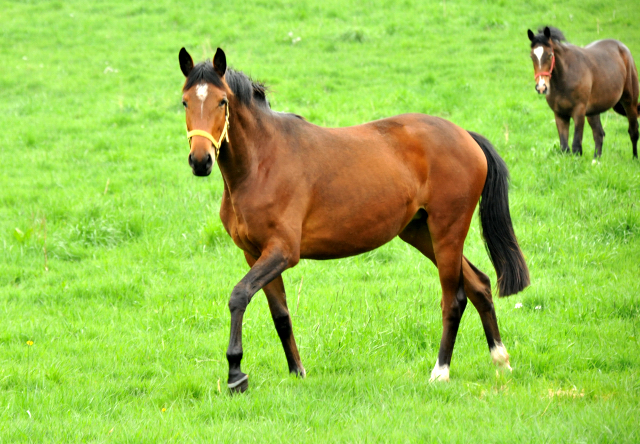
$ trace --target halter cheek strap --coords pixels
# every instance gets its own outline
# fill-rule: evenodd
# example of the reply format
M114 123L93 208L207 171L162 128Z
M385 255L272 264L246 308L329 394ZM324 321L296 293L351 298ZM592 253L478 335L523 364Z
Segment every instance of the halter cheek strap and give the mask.
M543 76L547 76L551 77L555 64L555 56L553 52L551 52L551 66L549 71L547 72L539 72L536 74L535 75L535 80L537 81L539 77Z
M226 105L225 122L224 127L218 140L216 141L212 135L206 131L197 129L187 132L187 137L190 145L193 136L200 136L210 140L215 150L215 156L216 160L217 160L222 142L226 139L227 142L229 142L228 130L229 126L229 108L228 104Z

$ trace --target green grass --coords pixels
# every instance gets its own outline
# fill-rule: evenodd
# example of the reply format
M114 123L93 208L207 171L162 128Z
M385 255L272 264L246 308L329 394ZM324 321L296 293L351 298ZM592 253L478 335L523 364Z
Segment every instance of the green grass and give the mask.
M586 128L583 159L560 155L552 111L535 92L526 29L549 23L560 27L571 42L582 45L606 36L621 39L640 61L640 19L635 1L505 2L331 1L322 3L273 1L242 3L1 1L0 7L0 442L638 442L640 406L640 163L632 160L625 119L608 111L602 119L607 134L600 163L592 166L593 139ZM247 271L242 255L225 235L217 214L223 188L219 170L206 179L193 177L188 166L178 53L184 45L199 61L223 46L230 65L268 83L273 109L298 113L317 124L342 127L413 110L441 116L491 139L512 170L511 213L532 274L532 286L520 295L495 301L498 319L514 372L496 377L477 314L470 305L461 325L448 384L428 384L441 333L438 277L433 265L399 240L360 257L324 262L304 261L284 275L298 344L308 376L304 381L291 377L263 295L258 293L245 314L243 367L250 375L250 392L231 398L226 391L229 292ZM496 281L474 220L464 253Z

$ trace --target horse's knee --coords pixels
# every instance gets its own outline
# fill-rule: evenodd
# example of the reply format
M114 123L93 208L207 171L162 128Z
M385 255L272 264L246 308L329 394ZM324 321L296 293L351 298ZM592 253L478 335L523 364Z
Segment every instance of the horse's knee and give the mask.
M475 306L478 311L482 313L494 311L494 306L492 301L490 289L473 289L473 293L475 301Z
M471 285L466 289L468 297L471 299L478 312L482 313L491 312L494 306L493 305L490 282L488 277L485 274L484 277L478 275L480 282L476 282L475 285Z
M487 288L488 288L489 296L491 293L491 284L489 276L477 269L476 270L476 274L481 283Z
M249 290L241 282L234 287L229 302L229 309L232 314L239 312L244 312L250 300L249 295Z
M490 277L474 266L472 263L468 262L469 265L474 274L467 277L466 286L467 294L476 307L479 303L484 307L488 306L492 307L493 305L492 301L491 284Z

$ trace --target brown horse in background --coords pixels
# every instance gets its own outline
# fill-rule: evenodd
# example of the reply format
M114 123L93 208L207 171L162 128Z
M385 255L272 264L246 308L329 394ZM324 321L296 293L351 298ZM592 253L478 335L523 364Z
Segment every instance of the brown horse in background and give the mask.
M639 134L637 117L640 110L638 105L639 87L637 70L629 49L620 41L608 39L594 42L583 48L569 44L560 30L550 27L546 27L536 35L528 29L528 36L531 42L531 56L534 66L537 92L546 95L547 102L554 112L562 151L569 152L568 139L570 119L574 120L574 136L572 144L572 153L582 155L582 141L585 115L592 129L595 143L594 159L600 157L605 134L599 115L611 108L618 113L629 118L629 132L633 149L633 157L637 158L637 145Z
M510 370L508 355L499 334L489 278L463 256L463 246L476 205L480 202L480 217L487 248L496 271L501 297L519 292L529 284L529 274L512 228L508 202L508 170L488 140L440 118L417 114L407 114L348 128L321 128L295 115L271 111L263 87L242 73L227 68L225 52L218 48L213 61L195 64L183 47L179 55L180 67L186 78L182 93L190 144L189 163L195 176L208 176L216 159L225 185L219 214L225 228L252 268L233 290L230 297L231 329L227 357L229 365L228 386L231 391L244 391L248 386L248 376L241 371L243 314L256 291L264 289L274 323L282 343L291 373L306 375L295 342L281 273L297 264L301 258L328 259L347 257L375 249L398 236L419 250L437 266L442 289L443 334L436 364L430 379L448 380L450 363L460 320L469 298L479 312L494 363Z

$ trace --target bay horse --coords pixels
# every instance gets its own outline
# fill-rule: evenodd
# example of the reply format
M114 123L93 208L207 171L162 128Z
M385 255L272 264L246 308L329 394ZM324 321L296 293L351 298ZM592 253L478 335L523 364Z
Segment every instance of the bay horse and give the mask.
M225 54L219 47L212 61L195 64L184 47L179 52L180 68L186 79L182 90L190 152L187 160L195 176L208 176L217 161L224 183L220 217L226 231L242 251L251 269L231 291L229 306L231 318L229 345L226 354L229 366L228 387L233 393L246 391L249 376L241 371L243 314L254 294L263 288L291 373L304 377L306 372L299 358L281 274L302 259L330 259L347 257L372 250L399 236L436 264L442 289L443 335L431 380L448 380L450 363L460 320L469 298L479 312L493 361L499 366L510 369L509 356L500 338L489 278L463 256L463 246L477 202L486 245L497 274L501 297L516 293L529 285L529 273L512 227L508 201L508 172L505 164L488 140L440 118L417 114L407 114L346 128L321 128L296 115L271 111L263 85L228 67Z
M631 53L625 45L617 40L609 39L594 42L583 48L569 44L560 30L552 27L546 27L535 34L529 29L528 36L531 43L531 56L534 67L536 84L535 89L540 94L545 94L547 102L553 111L559 135L562 152L569 152L568 139L570 119L574 119L574 136L572 144L572 153L582 155L582 140L585 116L592 129L595 143L594 158L600 158L605 134L599 115L611 108L616 112L627 117L629 124L628 131L632 142L633 158L637 158L637 144L639 136L638 117L640 110L638 103L639 90L638 73Z

